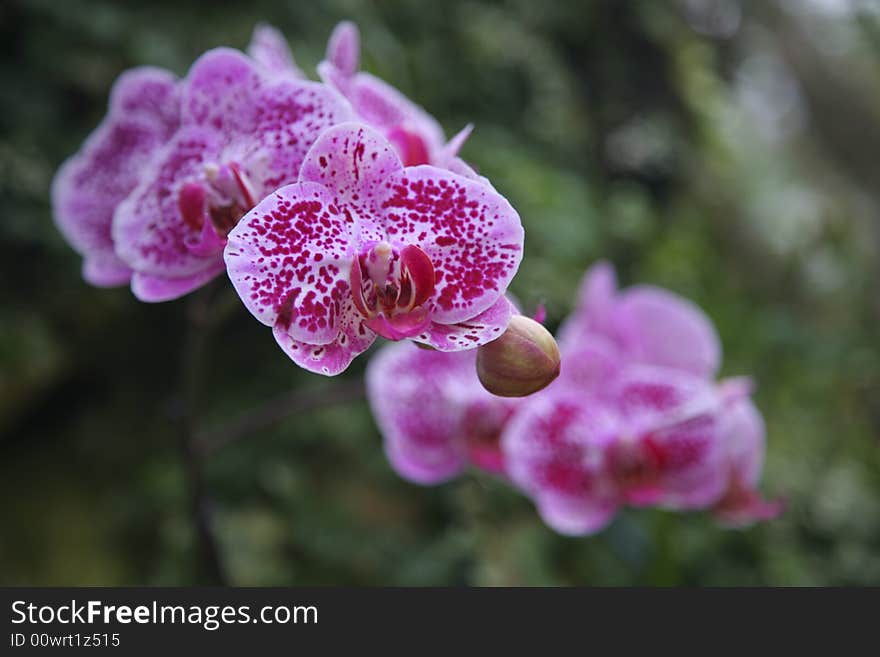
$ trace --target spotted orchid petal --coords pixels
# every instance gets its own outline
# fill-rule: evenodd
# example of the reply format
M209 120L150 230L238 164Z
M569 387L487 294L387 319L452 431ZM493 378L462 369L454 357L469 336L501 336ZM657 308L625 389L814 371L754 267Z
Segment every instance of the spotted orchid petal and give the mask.
M180 124L180 91L178 81L174 75L167 71L153 67L138 67L122 73L110 91L110 114L119 117L137 118L162 127L164 136L172 134Z
M342 340L337 324L341 304L350 300L361 321L352 320L351 330L358 335L377 334L392 340L413 338L447 351L473 348L496 337L505 329L511 310L503 294L520 261L523 235L518 216L502 197L487 187L433 167L404 168L388 142L378 133L362 124L344 123L324 131L306 155L298 183L284 188L253 209L230 234L225 256L231 279L248 308L264 323L273 327L280 346L297 362L314 371L325 373L326 351L316 348ZM314 213L307 222L302 214L305 208ZM334 364L346 360L334 357Z
M253 100L262 83L260 72L251 60L242 53L230 48L216 48L205 53L194 62L186 78L182 101L182 120L185 125L197 125L229 134L233 134L251 129L255 123L258 109Z
M201 271L214 268L216 257L191 252L187 245L201 241L202 226L182 217L180 199L181 181L199 178L206 165L214 160L221 149L221 141L217 132L197 127L183 127L157 157L143 181L120 205L114 218L113 234L117 255L136 271L149 276L159 276L165 278L190 277Z
M115 253L111 229L113 215L116 208L136 186L143 171L177 127L179 120L179 102L176 79L170 73L154 68L139 68L125 73L117 80L111 93L108 115L79 152L64 163L53 181L51 193L55 222L61 232L74 249L84 257L83 276L92 285L107 287L126 284L131 276L131 270Z
M466 375L467 369L474 366L470 354L449 354L444 358L406 343L384 347L370 361L367 372L367 387L369 399L375 417L385 441L386 454L395 470L406 479L421 484L435 484L449 479L460 473L467 464L467 457L459 438L464 410L463 398L451 398L446 394L450 379L460 382Z
M280 185L295 181L299 175L305 156L318 137L329 127L351 118L350 108L340 96L323 85L307 81L276 80L262 89L255 99L259 110L253 130L257 138L252 148L256 148L255 156L243 160L252 162L254 181L262 185L262 190L271 190Z
M361 234L362 241L382 239L383 232L378 221L383 198L380 191L385 181L393 174L402 170L403 165L389 143L376 132L359 123L342 123L326 131L314 144L304 159L300 174L300 180L318 183L326 187L334 196L334 200L366 234Z
M278 327L293 340L322 345L333 342L339 333L337 324L343 299L351 299L348 280L350 257L353 247L350 223L335 204L327 188L315 183L302 182L283 187L259 203L231 232L224 256L230 279L245 305L257 319L268 326Z
M397 148L403 162L409 166L432 163L441 154L446 141L442 128L436 120L422 108L410 100L402 93L382 80L368 73L360 73L350 82L346 96L350 101L356 112L366 123L379 129Z
M296 64L287 42L283 35L277 28L265 23L260 23L255 28L246 52L253 60L272 73L288 75L299 78L304 78L305 76Z
M417 166L400 171L387 178L382 206L385 211L383 224L390 239L411 240L425 252L433 262L436 276L433 320L445 324L459 323L475 316L491 307L505 290L516 272L522 257L523 230L517 213L502 196L480 184L432 166Z
M502 436L502 445L508 475L535 503L544 521L558 532L570 535L592 534L605 527L612 518L619 503L614 484L605 468L604 455L608 443L613 440L618 428L618 418L602 403L590 403L581 392L562 386L552 386L544 391L529 398L513 417Z
M431 322L426 328L424 332L413 338L413 341L428 345L441 352L459 351L463 349L471 349L487 343L499 337L506 328L514 311L512 305L505 297L501 297L495 304L475 317L466 321L455 324L443 324L436 322Z
M674 509L702 508L715 502L723 491L725 482L724 459L724 438L721 426L721 398L715 386L704 380L672 369L637 366L628 369L620 378L615 394L616 405L622 416L623 426L620 440L611 447L608 454L609 466L627 502L637 505L657 504Z
M276 340L294 360L322 372L326 351L312 349L320 358L304 358L299 343L316 346L332 344L338 337L336 322L341 302L349 298L367 332L393 340L412 338L448 352L473 348L501 335L512 312L503 295L521 259L523 233L517 214L501 196L484 186L434 167L404 167L390 145L379 133L359 123L343 123L323 132L306 155L298 184L285 187L248 214L230 234L225 256L231 279L245 303L262 322L276 328ZM315 226L314 243L289 234L288 225L302 223L299 217L288 217L291 208L313 207L323 218ZM326 282L320 273L287 270L304 258L324 258L324 248L334 268ZM285 322L286 313L294 318L311 318L307 330L292 322L286 340L276 324ZM260 244L284 245L286 259L271 259ZM307 284L313 279L328 287L301 297L303 279ZM327 316L315 322L313 308ZM278 312L284 303L290 310Z
M337 322L337 333L334 340L325 344L312 344L294 340L281 324L276 324L273 328L273 334L277 343L293 362L311 372L328 376L338 375L346 369L356 357L367 350L376 339L376 334L366 326L352 301L349 299L342 303Z
M221 48L210 51L197 60L187 77L183 102L184 123L208 127L224 134L225 159L238 162L248 172L259 192L268 193L281 185L295 182L306 153L320 133L333 124L350 118L350 107L336 93L322 85L289 77L275 78L262 76L251 60L235 50Z

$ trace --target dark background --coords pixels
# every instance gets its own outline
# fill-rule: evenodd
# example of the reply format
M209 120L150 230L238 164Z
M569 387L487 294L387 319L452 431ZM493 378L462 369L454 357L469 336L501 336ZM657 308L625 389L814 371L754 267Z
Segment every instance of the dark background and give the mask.
M707 1L433 2L192 2L12 1L0 4L0 424L0 584L193 584L213 581L198 539L178 434L196 387L196 428L218 428L277 395L297 391L301 411L228 445L205 461L205 500L227 581L237 584L595 584L783 585L880 584L880 354L878 350L880 211L880 14L867 3L820 0L765 2ZM255 23L266 19L284 30L304 71L312 75L334 23L351 17L361 25L365 68L386 78L436 115L450 135L472 120L477 128L463 152L520 211L527 231L527 254L512 290L528 306L545 301L551 329L569 312L579 277L600 256L615 261L623 283L653 282L695 299L716 323L725 347L724 375L752 374L769 430L764 490L790 502L784 517L743 531L721 530L705 515L627 510L598 537L561 538L543 526L528 500L490 478L471 474L444 486L423 489L402 481L389 469L366 404L357 396L366 356L335 380L299 371L223 286L194 298L158 305L140 304L125 290L97 290L80 280L79 261L52 225L47 191L54 171L102 119L111 82L125 68L149 63L183 74L198 53L220 44L244 48ZM209 316L202 374L195 378L186 336L198 311Z

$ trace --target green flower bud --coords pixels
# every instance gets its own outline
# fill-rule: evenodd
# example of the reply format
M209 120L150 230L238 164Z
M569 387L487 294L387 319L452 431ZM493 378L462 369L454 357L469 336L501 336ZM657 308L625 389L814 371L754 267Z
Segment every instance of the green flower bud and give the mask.
M550 384L560 373L560 352L552 334L538 322L522 315L515 315L511 320L505 333L495 340L479 347L477 355L477 374L483 386L493 394L505 397L523 397L538 391Z

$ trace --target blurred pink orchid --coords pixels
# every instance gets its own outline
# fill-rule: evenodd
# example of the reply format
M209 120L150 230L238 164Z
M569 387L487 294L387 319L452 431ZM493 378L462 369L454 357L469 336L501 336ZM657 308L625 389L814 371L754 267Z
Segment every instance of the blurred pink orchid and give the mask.
M476 350L451 353L422 349L412 344L401 343L386 346L371 358L366 375L368 399L384 439L385 451L393 467L402 477L419 484L436 484L454 477L471 464L492 474L502 474L504 469L500 445L501 432L516 405L512 400L494 396L484 390L475 374Z
M504 434L502 444L510 478L534 500L544 520L557 531L568 534L593 533L603 528L621 505L656 506L679 510L701 508L714 503L721 495L726 479L723 438L721 431L721 399L714 387L696 376L665 368L636 365L624 369L600 396L570 385L552 385L520 406Z
M782 510L778 503L762 501L757 490L764 450L763 422L749 398L751 388L741 379L713 382L721 360L720 344L712 323L696 305L668 291L651 286L636 286L618 293L614 268L601 262L585 274L575 311L561 326L559 343L564 357L561 380L524 403L508 426L502 443L511 478L533 498L546 522L560 532L575 534L592 533L604 527L621 505L654 506L678 510L708 508L727 525L772 518Z
M563 325L563 375L542 392L520 399L501 399L479 387L472 352L446 354L399 346L384 349L370 364L367 377L368 395L392 465L403 477L422 484L444 482L471 464L504 476L532 498L546 523L561 534L580 535L601 531L623 506L664 508L678 511L708 509L724 525L739 526L777 516L782 504L763 500L757 490L764 452L763 420L750 400L751 384L746 378L713 381L721 356L713 325L695 305L663 289L638 286L618 294L611 267L603 263L586 274L578 309ZM496 467L488 467L474 456L473 445L486 445Z
M296 179L305 154L323 130L352 116L349 104L336 92L318 83L300 80L295 68L285 74L257 63L236 50L219 48L202 55L193 65L181 88L181 127L148 168L140 173L140 184L117 209L112 228L117 254L133 271L132 290L143 301L162 301L180 297L219 275L224 269L222 254L227 235L245 213L270 192ZM284 60L269 44L258 34L259 51L264 62Z
M143 171L178 128L180 109L178 82L172 74L159 69L145 67L123 72L112 88L107 117L87 140L79 152L66 161L59 170L52 184L52 204L56 225L73 248L83 256L83 277L92 284L103 288L128 284L132 275L131 268L116 255L111 230L113 216L118 206L140 182Z

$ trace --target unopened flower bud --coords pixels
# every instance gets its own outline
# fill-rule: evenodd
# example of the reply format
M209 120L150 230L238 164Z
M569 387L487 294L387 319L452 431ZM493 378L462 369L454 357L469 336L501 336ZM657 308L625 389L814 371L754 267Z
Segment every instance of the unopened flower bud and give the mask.
M540 323L521 315L515 315L511 320L505 333L499 338L480 347L477 354L477 374L483 386L491 393L505 397L520 397L529 395L542 389L551 383L560 373L560 352L552 335Z

